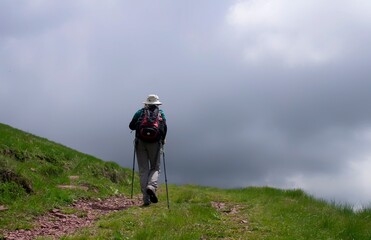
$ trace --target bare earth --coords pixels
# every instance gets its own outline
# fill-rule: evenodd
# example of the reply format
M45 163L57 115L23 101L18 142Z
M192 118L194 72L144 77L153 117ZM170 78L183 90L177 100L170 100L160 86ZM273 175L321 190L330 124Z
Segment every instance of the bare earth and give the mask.
M8 232L2 232L6 240L30 240L41 236L46 237L50 237L53 239L58 239L62 236L71 234L79 228L91 226L99 217L112 212L122 210L132 206L138 206L142 204L142 202L139 197L133 199L123 196L116 196L102 200L77 200L69 207L73 208L73 214L65 214L59 209L54 209L47 213L47 214L40 217L35 220L35 228L28 230L19 230Z

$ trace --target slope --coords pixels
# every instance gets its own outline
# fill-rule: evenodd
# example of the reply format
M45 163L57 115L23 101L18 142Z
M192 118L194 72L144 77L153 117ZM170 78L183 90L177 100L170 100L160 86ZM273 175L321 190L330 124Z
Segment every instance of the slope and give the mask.
M0 206L4 211L0 211L0 229L26 229L32 227L31 219L35 216L41 215L54 208L72 203L74 199L87 198L102 198L121 193L127 193L131 182L131 172L127 169L122 168L115 163L103 161L94 157L74 150L40 137L22 131L0 123Z

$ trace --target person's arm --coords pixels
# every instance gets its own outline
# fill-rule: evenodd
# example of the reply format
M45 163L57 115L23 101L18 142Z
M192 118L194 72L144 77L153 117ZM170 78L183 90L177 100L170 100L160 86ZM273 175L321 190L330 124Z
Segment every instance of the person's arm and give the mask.
M163 144L165 141L167 132L167 128L166 117L163 111L161 109L160 111L163 122L163 127L162 138Z
M136 130L137 126L137 121L138 123L139 118L141 115L143 110L141 109L137 111L134 115L129 125L129 128L132 130Z

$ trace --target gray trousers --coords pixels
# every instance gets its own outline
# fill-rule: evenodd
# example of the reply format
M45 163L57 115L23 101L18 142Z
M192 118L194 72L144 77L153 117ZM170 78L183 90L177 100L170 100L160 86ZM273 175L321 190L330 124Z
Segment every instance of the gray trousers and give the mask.
M147 199L146 189L149 188L154 191L156 191L158 184L158 180L160 172L160 164L161 146L161 142L150 143L144 142L137 138L136 147L136 151L137 159L139 170L141 190L143 194L143 199Z

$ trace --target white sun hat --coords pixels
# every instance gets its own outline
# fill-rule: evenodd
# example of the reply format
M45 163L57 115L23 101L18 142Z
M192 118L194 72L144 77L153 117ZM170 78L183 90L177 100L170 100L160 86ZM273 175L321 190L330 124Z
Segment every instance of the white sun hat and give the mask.
M144 102L142 103L149 105L159 105L163 104L159 101L159 97L158 96L154 94L150 94L147 98L148 99Z

